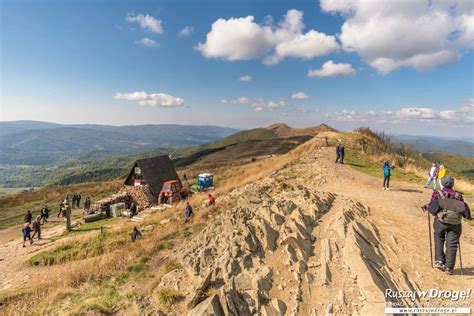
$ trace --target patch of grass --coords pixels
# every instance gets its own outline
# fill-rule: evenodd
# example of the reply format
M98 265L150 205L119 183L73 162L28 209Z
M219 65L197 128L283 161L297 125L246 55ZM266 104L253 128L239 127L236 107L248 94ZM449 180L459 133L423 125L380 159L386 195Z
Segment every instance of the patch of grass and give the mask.
M151 258L148 256L144 256L139 259L136 263L129 268L131 275L138 279L142 279L146 277L148 275L147 268L147 264L148 262Z
M109 282L90 288L86 288L79 292L72 293L61 299L58 308L53 308L61 314L61 310L70 314L85 314L89 312L94 312L102 314L112 314L117 312L126 302L131 300L135 296L131 295L124 295L120 294L116 286Z
M345 158L345 163L350 166L354 169L365 174L383 179L383 171L382 164L373 161L367 157L349 151ZM391 176L391 180L422 184L424 183L424 180L419 176L415 174L396 167L392 172Z
M183 298L183 296L177 291L173 289L167 288L163 288L165 289L161 289L158 293L158 302L163 306L167 308L169 308Z
M112 233L108 232L104 232L85 240L65 243L51 250L41 252L33 256L29 260L30 265L49 265L65 263L65 262L84 259L97 256L111 250L116 249L125 244L128 240L128 234L125 232L116 232Z
M168 273L174 270L180 269L183 267L181 263L179 261L175 260L171 260L166 263L162 269L163 273L163 275Z

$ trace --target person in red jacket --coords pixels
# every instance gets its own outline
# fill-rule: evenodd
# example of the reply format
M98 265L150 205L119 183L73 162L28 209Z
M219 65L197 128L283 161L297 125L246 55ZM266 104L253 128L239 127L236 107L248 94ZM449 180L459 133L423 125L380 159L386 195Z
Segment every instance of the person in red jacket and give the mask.
M208 197L208 206L210 206L215 205L215 197L213 197L209 192Z

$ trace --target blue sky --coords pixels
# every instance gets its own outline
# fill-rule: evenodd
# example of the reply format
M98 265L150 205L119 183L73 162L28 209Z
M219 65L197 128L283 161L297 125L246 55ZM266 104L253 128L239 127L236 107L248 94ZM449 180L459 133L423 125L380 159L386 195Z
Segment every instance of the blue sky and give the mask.
M19 1L6 0L1 2L1 120L31 119L67 123L131 124L160 123L207 124L247 128L282 122L295 126L309 126L325 122L343 130L365 125L395 133L455 136L473 136L474 81L473 76L474 6L460 2L451 7L435 1L417 4L381 2L375 6L359 0L342 5L335 0L311 1L67 1ZM184 27L193 30L184 36L178 34Z

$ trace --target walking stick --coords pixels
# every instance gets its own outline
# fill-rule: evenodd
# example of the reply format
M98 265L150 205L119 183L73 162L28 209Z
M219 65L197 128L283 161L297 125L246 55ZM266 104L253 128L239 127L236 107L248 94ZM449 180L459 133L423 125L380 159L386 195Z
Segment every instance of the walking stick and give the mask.
M433 269L433 259L432 246L431 229L430 218L430 214L427 210L428 222L429 235L430 251L430 256L431 266Z
M458 241L459 252L460 268L461 274L463 277L463 270L462 261L461 248L460 241Z

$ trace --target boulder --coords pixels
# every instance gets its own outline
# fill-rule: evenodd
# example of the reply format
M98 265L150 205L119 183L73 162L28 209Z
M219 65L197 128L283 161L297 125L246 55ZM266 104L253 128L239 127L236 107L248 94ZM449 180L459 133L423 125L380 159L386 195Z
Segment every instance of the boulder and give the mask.
M202 302L198 305L191 311L190 316L225 316L224 310L223 309L218 295L214 294L211 298L209 298Z

